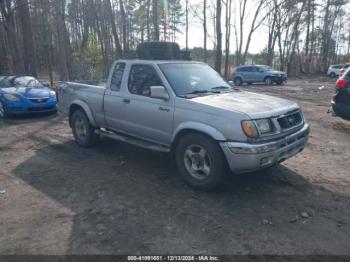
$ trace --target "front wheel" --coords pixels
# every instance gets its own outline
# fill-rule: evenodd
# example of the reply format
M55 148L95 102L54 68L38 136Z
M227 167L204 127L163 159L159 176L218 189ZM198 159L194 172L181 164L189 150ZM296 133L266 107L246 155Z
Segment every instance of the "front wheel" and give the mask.
M265 81L265 85L272 85L273 82L271 77L266 77L264 83Z
M176 163L179 171L183 179L191 186L198 189L208 191L214 190L224 182L227 174L227 164L223 153L217 142L204 135L200 134L192 133L181 138L176 149Z
M284 81L282 80L277 80L276 83L278 85L283 85Z
M234 79L234 84L237 86L241 86L243 83L242 79L239 77L238 77Z
M0 118L6 118L7 116L6 110L4 105L3 102L0 101Z
M99 137L95 132L95 128L90 124L89 120L86 115L82 110L75 110L71 118L71 122L72 130L76 143L80 146L85 147L90 147L96 143Z

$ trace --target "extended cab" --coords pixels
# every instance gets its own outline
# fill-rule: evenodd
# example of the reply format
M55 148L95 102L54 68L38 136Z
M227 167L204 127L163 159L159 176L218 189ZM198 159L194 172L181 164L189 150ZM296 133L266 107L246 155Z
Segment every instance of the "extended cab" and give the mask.
M119 60L112 66L106 86L91 85L73 82L62 82L58 84L57 89L59 100L59 108L69 116L69 120L76 142L81 146L87 147L93 145L101 135L153 150L172 153L179 171L186 182L195 187L205 190L210 190L218 186L225 180L227 166L234 173L243 173L266 168L283 161L302 151L308 139L309 127L299 106L291 101L265 95L241 91L228 84L219 74L206 64L198 62L182 61Z

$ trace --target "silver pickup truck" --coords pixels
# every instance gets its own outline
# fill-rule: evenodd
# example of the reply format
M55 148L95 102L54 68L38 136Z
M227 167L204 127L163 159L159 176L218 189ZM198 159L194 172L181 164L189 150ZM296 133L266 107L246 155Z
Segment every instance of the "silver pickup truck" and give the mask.
M172 153L179 172L185 181L192 186L204 190L211 190L222 184L228 173L228 168L234 173L244 173L266 168L290 158L304 149L309 133L309 127L298 105L290 101L265 95L241 91L230 85L208 65L200 62L182 61L124 60L114 62L106 85L91 85L74 82L62 82L57 85L59 108L69 116L69 122L76 141L81 146L90 147L102 136L122 141L153 150Z

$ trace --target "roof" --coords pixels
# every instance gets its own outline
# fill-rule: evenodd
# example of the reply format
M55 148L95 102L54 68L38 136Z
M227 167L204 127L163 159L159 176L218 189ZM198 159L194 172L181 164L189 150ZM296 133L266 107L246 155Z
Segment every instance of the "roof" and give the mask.
M179 60L152 60L134 59L119 59L121 60L117 60L117 62L129 62L138 63L155 64L164 64L173 63L184 64L205 64L202 62L197 61Z

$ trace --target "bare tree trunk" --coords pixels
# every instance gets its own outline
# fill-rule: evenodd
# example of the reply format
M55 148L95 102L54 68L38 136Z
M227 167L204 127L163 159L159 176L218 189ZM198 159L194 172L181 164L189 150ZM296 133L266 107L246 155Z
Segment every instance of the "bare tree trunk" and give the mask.
M229 76L229 66L230 48L231 29L231 23L232 5L232 0L227 0L226 5L226 23L225 21L226 26L225 39L225 69L224 73L226 80Z
M64 13L65 9L65 0L56 0L55 3L55 13L56 15L55 20L58 45L58 62L60 79L61 81L65 81L69 80L68 63L67 53L66 51L65 26L65 21L64 17L65 17Z
M259 21L257 23L257 19L261 9L265 2L265 0L260 0L259 5L258 5L256 10L254 16L251 26L248 36L244 53L243 57L241 61L241 62L245 63L246 59L249 49L251 41L251 39L253 34L256 30L262 23L266 18L266 16Z
M216 5L216 37L217 41L216 48L215 70L219 73L221 74L221 70L222 48L222 40L221 21L221 0L217 0Z
M186 0L185 3L185 8L186 24L186 51L188 51L188 36L189 26L188 11L188 0Z
M0 7L1 13L4 19L3 24L4 24L4 28L6 32L7 39L10 52L11 61L12 67L12 71L16 74L24 74L25 72L24 64L22 55L21 55L15 30L15 22L13 14L11 14L12 11L11 6L11 1L9 0L0 0Z
M207 0L204 0L203 9L203 29L204 41L203 45L204 49L203 54L204 62L207 62L207 16L206 12L207 4Z
M110 0L106 0L107 6L107 8L109 12L109 16L111 24L113 36L114 37L115 47L117 51L117 57L122 57L123 53L123 51L120 42L116 27L115 17L111 3L111 1Z
M121 16L122 20L123 36L123 48L124 54L128 51L129 47L128 48L127 31L127 22L126 15L123 3L123 0L119 0Z
M152 5L153 19L154 33L153 40L155 41L159 41L159 32L158 15L158 0L152 0Z
M36 53L36 49L34 45L33 37L33 33L30 15L29 12L28 0L17 0L17 2L22 29L23 37L24 62L25 68L26 73L33 76L37 77Z

